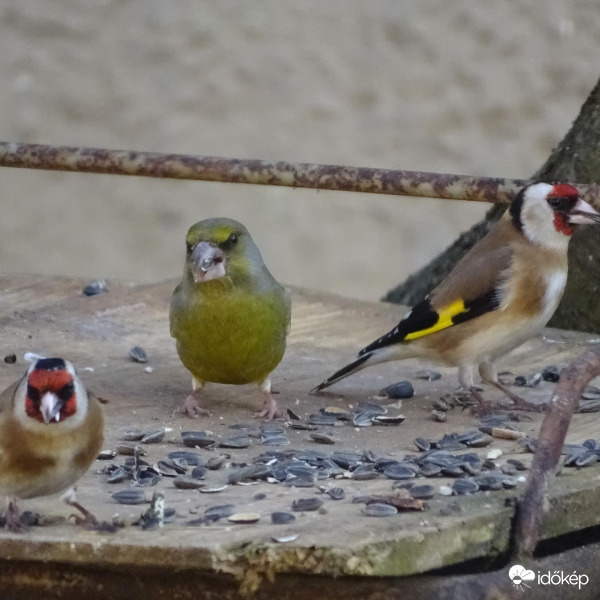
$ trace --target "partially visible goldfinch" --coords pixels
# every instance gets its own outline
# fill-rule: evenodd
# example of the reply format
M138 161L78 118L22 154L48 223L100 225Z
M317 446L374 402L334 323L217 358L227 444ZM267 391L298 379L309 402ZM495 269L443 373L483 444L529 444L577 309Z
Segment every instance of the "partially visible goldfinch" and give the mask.
M474 384L474 372L477 367L483 381L500 389L513 401L516 408L537 410L537 406L527 402L512 392L498 381L495 361L523 343L542 329L556 310L563 293L567 277L567 251L570 238L576 225L598 223L600 214L580 198L576 189L565 184L534 183L522 189L496 226L460 260L444 280L403 318L395 328L360 351L357 360L338 371L315 388L319 391L366 367L384 362L416 357L432 359L459 368L459 381L462 387L471 391L483 407L487 408Z
M0 396L0 492L10 498L5 527L12 530L20 529L19 512L14 498L25 499L52 495L66 492L63 498L66 503L80 511L84 517L77 522L88 525L96 525L97 521L94 516L77 502L73 486L83 476L97 456L103 442L103 414L98 402L85 388L70 362L61 358L44 358L32 363L23 378L7 388Z
M290 325L290 300L286 291L273 277L265 265L258 249L246 228L234 219L214 218L198 222L189 229L186 238L186 255L183 277L173 294L170 307L170 332L177 342L177 351L183 364L192 374L193 393L188 396L179 411L192 417L207 413L199 404L200 391L206 382L238 385L256 383L264 395L264 408L256 416L271 419L279 415L277 404L271 393L270 375L283 357Z

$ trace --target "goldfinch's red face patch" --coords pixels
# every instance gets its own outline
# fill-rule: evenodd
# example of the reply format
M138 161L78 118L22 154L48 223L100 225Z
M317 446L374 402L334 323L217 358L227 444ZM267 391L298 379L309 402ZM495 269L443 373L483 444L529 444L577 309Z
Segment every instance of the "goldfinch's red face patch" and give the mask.
M77 405L75 387L72 374L66 369L66 365L62 359L41 359L28 376L25 406L25 411L28 416L43 423L54 423L62 421L76 413Z

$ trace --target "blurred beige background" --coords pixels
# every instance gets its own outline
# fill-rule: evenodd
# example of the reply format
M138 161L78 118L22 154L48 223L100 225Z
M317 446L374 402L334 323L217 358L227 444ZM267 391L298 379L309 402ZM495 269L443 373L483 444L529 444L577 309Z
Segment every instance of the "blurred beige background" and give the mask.
M479 2L468 0L302 0L220 0L2 0L0 10L0 140L341 164L527 178L565 133L600 74L600 24L596 0L538 0ZM221 215L237 218L249 227L273 273L282 281L375 300L438 252L482 215L486 207L455 202L246 186L0 169L0 271L116 278L146 282L180 275L186 229L196 220Z

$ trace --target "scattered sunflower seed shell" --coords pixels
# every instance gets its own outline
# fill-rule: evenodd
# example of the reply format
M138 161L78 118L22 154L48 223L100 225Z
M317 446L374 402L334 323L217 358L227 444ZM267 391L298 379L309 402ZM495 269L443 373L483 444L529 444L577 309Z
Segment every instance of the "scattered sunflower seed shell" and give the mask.
M149 444L160 443L164 439L166 432L164 428L147 433L141 438L141 443Z
M377 398L395 400L412 398L414 395L414 389L412 385L409 381L401 381L385 387L377 393Z
M323 505L323 501L315 496L311 498L301 498L296 500L292 502L292 510L299 512L304 512L315 511L319 509Z
M288 524L295 521L296 517L294 514L286 512L276 511L271 514L271 520L273 524Z
M141 363L147 363L148 359L146 351L142 347L138 346L133 346L129 351L128 357L134 362Z
M81 293L86 296L91 296L98 295L104 293L108 291L107 286L106 280L100 279L96 279L91 282L84 287Z
M252 524L256 523L260 520L260 516L258 513L249 512L245 513L235 513L228 517L228 521L237 524Z
M395 515L398 513L398 510L393 506L389 504L381 503L374 502L366 505L363 510L363 515L371 517L387 517Z

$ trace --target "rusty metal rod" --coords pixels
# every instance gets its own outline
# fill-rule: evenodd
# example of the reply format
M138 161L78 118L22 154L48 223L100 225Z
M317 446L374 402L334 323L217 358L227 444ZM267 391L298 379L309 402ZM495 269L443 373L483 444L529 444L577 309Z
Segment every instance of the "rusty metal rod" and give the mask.
M9 167L170 178L322 189L371 193L507 203L527 181L521 180L464 176L423 172L348 167L342 166L238 159L144 152L0 142L0 166Z

